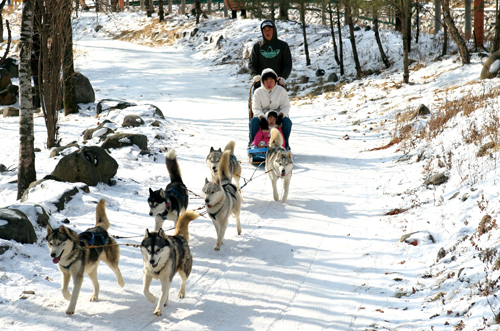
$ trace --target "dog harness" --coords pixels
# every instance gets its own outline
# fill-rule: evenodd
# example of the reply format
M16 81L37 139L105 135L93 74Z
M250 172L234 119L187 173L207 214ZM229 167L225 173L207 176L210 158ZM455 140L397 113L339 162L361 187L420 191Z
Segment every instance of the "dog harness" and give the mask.
M184 194L183 192L179 192L177 189L173 188L171 189L169 189L166 193L171 195L181 202L185 201L184 200ZM163 220L167 220L167 218L168 212L166 208L165 211L159 214L158 214L162 219Z
M106 239L101 235L100 234L88 231L86 231L79 234L80 240L81 243L85 238L90 236L90 239L86 241L90 247L94 244L96 238L96 234L102 241L102 246L106 245ZM77 259L73 260L68 266L61 266L67 269L69 269L71 266ZM94 248L97 252L99 248L100 249L103 250L103 248L99 247L94 247L93 250ZM81 249L82 245L77 247Z
M230 183L225 183L227 184L223 184L222 186L225 192L229 194L233 200L237 200L236 194L235 193L237 190L236 186L234 184ZM213 220L214 218L215 220L216 216L222 208L222 205L221 208L214 213L213 214L207 211L209 215ZM233 189L226 189L227 186L229 186Z

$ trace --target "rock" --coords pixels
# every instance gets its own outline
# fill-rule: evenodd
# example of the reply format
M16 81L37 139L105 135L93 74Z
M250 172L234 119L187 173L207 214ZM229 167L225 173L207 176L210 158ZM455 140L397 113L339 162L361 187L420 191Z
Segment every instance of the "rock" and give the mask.
M50 153L50 158L52 158L56 156L58 156L65 150L72 147L80 148L80 147L76 141L74 141L65 146L53 148Z
M500 69L500 50L494 53L488 57L488 59L484 62L480 76L480 80L487 79L492 79L490 78L496 77L497 74Z
M321 69L317 69L315 73L315 74L317 77L321 77L325 75L326 71L325 73L325 70Z
M3 117L15 116L19 116L19 109L18 109L14 107L8 106L3 109Z
M106 111L112 111L118 109L123 109L134 106L138 106L134 103L131 103L123 100L115 99L104 99L100 101L99 102L96 107L96 114L98 115L103 112Z
M459 191L455 193L448 199L451 200L453 199L459 195L460 191Z
M327 81L328 82L335 82L339 81L339 79L336 73L332 73L328 76Z
M435 175L425 182L425 185L439 185L445 182L450 178L443 173L440 173Z
M487 143L480 147L479 151L478 151L476 156L478 157L482 157L486 155L487 155L488 150L489 150L495 147L496 145L494 141Z
M106 152L104 148L96 146L85 146L74 152L63 157L56 166L51 175L65 181L73 183L78 182L82 182L91 186L96 186L99 182L109 184L111 178L116 175L118 167L118 163Z
M132 115L127 115L124 119L122 125L122 127L138 127L144 124L145 123L143 119L139 116L134 114L130 114Z
M308 83L309 79L310 78L306 76L302 76L300 79L300 84L304 84Z
M75 72L75 87L76 103L95 103L95 93L91 84L88 78L79 72Z
M147 137L141 134L119 133L109 137L105 140L101 146L104 149L119 148L127 146L137 145L141 150L147 150Z
M17 97L7 89L5 89L0 92L0 105L11 105L17 102Z
M441 248L440 248L439 252L438 250L437 258L436 262L445 257L447 253L444 249L443 247Z
M7 69L11 78L17 78L18 76L19 71L18 70L18 60L14 58L8 57L10 58L6 58L2 64L1 63L0 67Z
M8 86L12 84L10 73L8 69L0 67L0 91L1 91L5 90Z
M26 215L22 212L18 210L14 209L4 208L0 208L0 238L7 240L13 240L20 243L31 244L36 242L37 238L33 226Z
M19 204L17 205L11 205L6 208L10 208L8 209L18 210L22 212L26 215L33 225L37 224L43 227L47 226L49 224L50 216L42 206L38 204Z
M104 120L103 122L99 124L96 128L90 129L85 130L85 131L83 135L83 141L85 142L92 139L94 136L95 132L97 137L98 136L102 138L104 138L111 134L115 132L115 130L111 129L110 126L114 126L115 125L112 121L108 120Z
M160 127L160 122L158 120L154 120L156 121L153 121L150 125L154 127Z
M428 115L430 114L430 111L427 106L423 105L425 104L420 104L418 108L415 110L414 117Z
M149 106L155 111L153 115L154 116L158 116L162 119L166 119L165 118L162 112L157 106L150 104Z

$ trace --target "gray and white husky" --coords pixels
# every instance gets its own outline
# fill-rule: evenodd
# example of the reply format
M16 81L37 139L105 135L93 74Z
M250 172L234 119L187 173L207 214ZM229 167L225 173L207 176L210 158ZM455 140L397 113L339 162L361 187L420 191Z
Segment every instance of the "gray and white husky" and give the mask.
M175 273L179 273L181 280L181 284L178 297L185 298L186 281L190 274L193 260L188 244L189 240L188 223L200 216L193 211L187 211L180 216L176 224L176 228L173 236L167 236L162 228L157 232L150 232L147 230L144 238L141 244L141 249L143 256L143 270L144 274L143 283L143 293L150 302L155 303L156 297L150 292L149 288L153 278L161 281L161 295L153 314L160 317L163 312L163 306L167 307L170 287Z
M101 199L96 208L96 226L88 229L84 232L79 234L63 225L56 229L53 229L47 224L47 234L46 238L49 251L54 263L56 263L63 276L63 280L61 288L64 298L70 302L65 314L71 315L74 314L76 305L83 281L84 274L86 273L92 282L95 289L89 301L97 301L99 294L99 284L97 278L97 268L101 260L105 262L115 274L119 285L123 288L124 282L122 275L118 266L120 253L119 248L113 238L108 235L107 230L111 226L105 212L105 199ZM68 289L70 278L73 278L73 290L71 294Z
M169 220L173 221L175 226L178 218L187 208L189 201L188 191L182 180L180 168L176 158L175 149L170 149L166 155L165 162L170 178L170 183L167 185L165 190L162 189L154 191L150 188L148 202L150 209L149 215L155 217L155 232L162 228L165 220Z
M239 162L234 154L235 144L237 144L233 141L230 141L225 147L224 151L229 150L230 152L229 167L229 171L238 189L240 188L241 166ZM223 153L220 148L216 150L211 146L210 152L206 158L206 162L210 170L211 177L211 181L215 182L218 178L218 166Z
M217 239L213 250L220 250L228 223L229 216L233 214L236 219L237 233L241 235L240 215L242 198L237 187L231 183L231 176L229 169L230 151L225 149L218 165L218 178L214 181L209 181L206 179L202 192L207 212L215 227L217 235Z
M293 165L293 161L291 152L286 150L282 147L283 143L283 138L280 132L275 127L271 131L271 136L266 154L265 169L268 173L272 183L274 200L279 201L279 196L277 188L277 182L280 177L283 181L283 187L284 191L281 202L285 203L287 199L289 191L289 187L292 174Z

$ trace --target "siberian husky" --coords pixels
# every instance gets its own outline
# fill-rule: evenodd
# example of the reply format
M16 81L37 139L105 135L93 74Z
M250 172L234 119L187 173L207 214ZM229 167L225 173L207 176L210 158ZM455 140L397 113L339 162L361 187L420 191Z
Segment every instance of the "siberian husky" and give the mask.
M241 166L234 154L235 142L231 140L225 147L224 151L228 150L230 151L229 170L232 178L233 178L238 189L240 188ZM218 178L218 166L223 153L220 148L216 150L211 146L210 152L206 158L206 162L210 170L211 177L211 181L215 182Z
M148 202L150 209L149 215L155 217L155 231L159 231L166 219L173 221L175 226L178 218L187 208L189 200L188 191L182 180L180 169L176 157L175 150L173 148L167 152L165 160L167 169L171 180L164 191L163 189L153 191L150 187L149 191L150 195L148 199Z
M215 182L206 180L203 189L203 197L209 217L210 217L216 229L217 239L213 250L219 250L223 242L224 235L227 228L229 216L233 214L236 219L237 233L241 235L240 214L242 199L237 187L231 183L231 176L229 170L230 151L225 149L218 165L218 177Z
M286 150L282 147L283 143L283 138L280 132L275 128L271 130L271 136L266 154L265 169L268 173L272 183L274 200L279 201L279 196L277 188L277 181L280 177L283 181L283 186L284 192L281 200L282 204L286 202L289 191L289 187L292 174L293 165L293 161L291 152Z
M67 309L66 314L70 315L74 314L76 305L85 273L90 277L94 287L94 291L89 301L97 301L99 294L99 284L97 278L97 268L101 260L105 262L115 274L119 285L124 287L124 281L118 265L119 261L120 252L115 240L108 235L107 230L111 226L105 212L105 199L101 199L96 208L96 226L88 229L84 232L79 234L63 225L56 229L53 229L47 224L47 234L46 238L49 251L54 263L56 263L63 276L63 280L61 288L64 298L70 301ZM73 290L71 294L68 289L70 278L73 278Z
M200 216L193 211L187 211L180 215L173 236L167 236L162 228L157 232L150 232L146 230L145 236L141 244L141 249L143 256L143 270L144 274L143 283L143 293L150 302L155 303L156 297L150 292L149 288L153 278L161 281L162 288L160 298L154 311L154 315L161 316L163 311L163 307L168 304L169 290L175 273L178 272L181 278L181 284L178 297L185 298L186 281L190 274L192 266L192 256L188 244L189 238L188 223Z

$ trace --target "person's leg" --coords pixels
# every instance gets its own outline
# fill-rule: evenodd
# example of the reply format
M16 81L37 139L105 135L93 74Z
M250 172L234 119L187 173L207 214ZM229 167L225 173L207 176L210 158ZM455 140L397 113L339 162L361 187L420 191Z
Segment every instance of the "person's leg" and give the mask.
M289 138L291 131L292 123L289 117L284 117L282 121L281 126L285 140L286 149L289 149Z
M246 9L241 9L241 16L242 18L246 18L247 17L246 14Z
M250 146L258 131L260 126L260 121L258 117L254 117L250 120L249 125L249 142L248 146Z
M237 11L235 10L233 10L231 11L232 15L232 19L236 19L237 17Z

